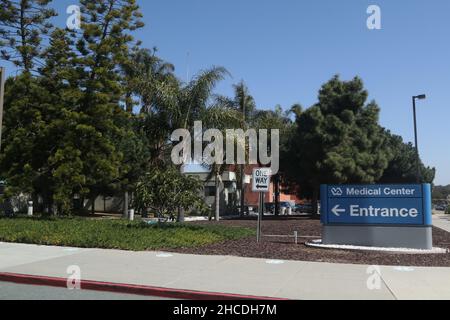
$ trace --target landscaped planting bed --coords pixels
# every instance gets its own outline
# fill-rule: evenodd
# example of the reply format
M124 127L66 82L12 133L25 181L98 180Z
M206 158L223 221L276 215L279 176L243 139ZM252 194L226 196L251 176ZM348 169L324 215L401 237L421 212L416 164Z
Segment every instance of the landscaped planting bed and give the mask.
M303 239L296 245L293 238L265 238L261 244L257 244L255 236L222 242L204 246L196 249L180 249L174 251L186 253L218 255L228 255L259 258L321 262L376 265L411 266L435 266L450 267L450 254L412 254L381 252L320 249L304 246L306 241L311 240L310 236L321 239L321 221L305 218L265 218L263 222L263 234L270 235L293 235L294 231L298 231L299 235L309 237ZM450 249L450 233L437 228L433 229L434 246L442 248ZM256 229L256 219L238 219L220 222L216 225L242 227ZM200 226L205 223L195 223Z

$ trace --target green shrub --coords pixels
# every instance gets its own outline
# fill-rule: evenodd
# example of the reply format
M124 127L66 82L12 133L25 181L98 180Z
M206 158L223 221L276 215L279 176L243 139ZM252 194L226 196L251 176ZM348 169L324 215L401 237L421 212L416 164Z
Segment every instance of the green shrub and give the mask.
M158 250L174 248L184 248L197 247L223 241L237 239L253 235L255 231L245 228L219 226L174 224L165 224L149 225L143 222L129 222L121 220L106 220L75 218L22 218L0 218L0 241L44 245L66 246L86 248L95 248L118 249L137 251L150 250Z

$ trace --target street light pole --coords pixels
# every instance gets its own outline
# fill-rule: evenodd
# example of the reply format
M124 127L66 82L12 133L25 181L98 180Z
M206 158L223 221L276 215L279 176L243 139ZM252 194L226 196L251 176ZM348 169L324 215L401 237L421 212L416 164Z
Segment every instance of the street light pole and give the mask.
M6 74L6 70L4 67L0 67L0 151L1 149L2 135L3 117L3 113L4 95L5 82Z
M419 185L421 182L420 159L418 141L417 117L416 108L416 100L422 100L426 99L426 95L420 95L418 96L413 96L412 101L413 99L413 104L414 124L415 144L416 156L416 181Z

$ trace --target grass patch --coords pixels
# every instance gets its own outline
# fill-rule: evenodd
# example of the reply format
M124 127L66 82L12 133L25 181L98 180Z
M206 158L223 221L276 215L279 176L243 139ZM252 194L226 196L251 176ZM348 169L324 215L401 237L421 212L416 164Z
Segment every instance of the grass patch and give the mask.
M234 240L254 235L255 231L247 228L218 226L203 226L180 224L148 225L142 222L131 222L120 220L98 220L78 218L51 218L47 219L39 218L0 218L0 242L6 242L60 246L67 246L85 248L94 248L117 249L136 251L198 247L228 240Z

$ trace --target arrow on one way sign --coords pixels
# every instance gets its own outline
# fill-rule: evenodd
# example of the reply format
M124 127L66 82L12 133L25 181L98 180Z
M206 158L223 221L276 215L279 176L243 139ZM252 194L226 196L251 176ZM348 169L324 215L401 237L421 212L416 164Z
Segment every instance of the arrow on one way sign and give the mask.
M340 209L340 205L336 205L332 210L332 213L338 217L340 217L340 216L343 212L344 214L346 210L344 209Z
M269 192L270 188L271 178L271 172L270 168L261 168L257 169L254 169L253 174L252 192L261 192L265 193Z

